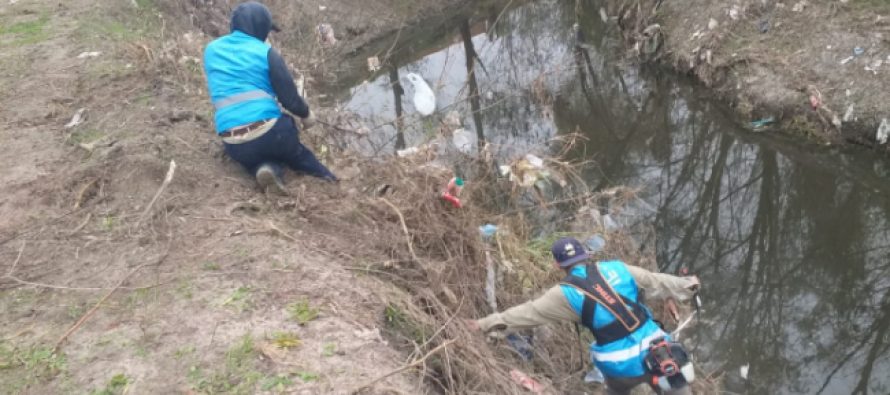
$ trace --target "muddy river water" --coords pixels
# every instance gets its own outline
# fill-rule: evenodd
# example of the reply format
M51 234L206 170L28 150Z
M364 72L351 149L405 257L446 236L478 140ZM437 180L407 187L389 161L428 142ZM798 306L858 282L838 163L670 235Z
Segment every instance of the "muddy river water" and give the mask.
M642 188L641 197L654 209L642 215L656 228L659 269L674 274L682 265L701 276L704 285L705 309L700 322L685 339L707 370L725 372L726 390L735 393L770 394L890 394L890 165L868 150L844 150L790 141L772 132L751 132L743 123L729 119L725 108L709 98L705 89L664 70L641 67L626 60L613 21L604 22L596 2L582 1L577 9L573 2L548 0L501 7L486 6L442 24L404 30L396 43L386 39L378 52L399 67L374 72L365 83L348 82L337 100L381 132L362 140L364 150L392 150L427 142L446 113L456 110L468 132L487 140L499 158L509 158L529 152L546 153L548 140L577 131L588 140L574 154L597 163L585 176L596 188L627 184ZM414 86L404 76L415 72L431 85L437 98L437 115L421 119L413 105ZM476 53L479 60L467 65L468 53ZM747 381L739 374L742 366L749 366ZM405 117L401 125L394 122L397 112ZM474 91L478 100L466 99ZM364 67L365 55L356 63Z

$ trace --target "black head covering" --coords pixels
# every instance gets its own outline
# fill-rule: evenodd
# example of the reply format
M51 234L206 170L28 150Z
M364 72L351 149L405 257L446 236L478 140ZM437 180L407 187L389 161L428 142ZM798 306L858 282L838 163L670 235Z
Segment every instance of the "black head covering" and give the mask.
M272 22L272 15L268 8L264 5L255 1L248 1L237 6L232 14L231 25L231 31L237 30L254 37L262 41L265 41L270 31L279 31L278 27Z

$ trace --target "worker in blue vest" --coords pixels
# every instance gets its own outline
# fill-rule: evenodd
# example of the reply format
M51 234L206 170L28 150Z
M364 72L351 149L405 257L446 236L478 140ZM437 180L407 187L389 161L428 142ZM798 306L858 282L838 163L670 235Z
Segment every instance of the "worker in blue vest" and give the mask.
M554 243L551 250L556 266L566 272L566 278L536 299L481 319L468 321L470 328L486 332L497 329L526 329L550 323L571 322L583 325L593 333L595 341L590 348L592 361L605 377L606 391L608 395L627 395L637 385L648 383L658 394L679 395L691 394L688 383L695 379L690 359L680 345L671 341L669 335L653 320L649 311L640 301L640 288L645 289L647 297L681 300L689 300L700 286L696 276L680 277L653 272L618 261L593 262L579 241L572 238L563 238Z
M215 130L223 141L226 153L255 176L260 186L265 190L286 194L282 179L282 166L330 181L337 181L337 177L320 162L311 151L300 142L298 126L291 115L283 114L279 104L288 112L303 119L305 129L313 118L307 104L300 95L292 76L283 59L266 41L270 32L278 30L267 7L257 2L251 1L238 5L233 12L231 22L231 33L213 41L205 48L204 65L210 95L215 111Z

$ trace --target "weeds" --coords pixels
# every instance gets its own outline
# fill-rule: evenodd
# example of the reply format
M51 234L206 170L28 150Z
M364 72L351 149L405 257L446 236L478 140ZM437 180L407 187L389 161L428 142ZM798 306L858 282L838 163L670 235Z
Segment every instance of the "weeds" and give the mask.
M284 349L288 349L297 347L301 345L302 343L298 336L291 332L275 332L272 337L271 341L277 348Z
M17 392L14 388L26 387L37 382L48 381L67 370L67 360L64 354L54 353L51 346L34 346L26 348L20 348L0 340L0 370L13 372L8 373L10 378L14 378L16 381L4 383L13 393Z
M105 388L91 392L91 395L116 395L124 393L126 388L130 381L126 375L120 373L113 376L106 385Z
M261 384L261 389L264 391L269 391L281 393L285 392L287 388L294 384L293 380L287 375L278 375L274 376L266 377Z
M46 30L46 26L49 20L48 16L44 14L39 17L35 20L21 22L6 26L0 26L0 36L4 36L11 35L16 37L9 43L14 46L23 45L28 45L37 43L45 40L48 36Z
M240 313L250 308L252 304L250 299L251 293L250 287L242 286L233 291L231 295L223 301L221 305L225 307L231 307Z
M307 324L307 323L316 319L320 311L316 308L311 306L306 299L289 304L286 308L290 318L295 321L301 326Z
M325 343L323 347L322 354L325 357L331 357L335 355L337 351L337 347L338 348L336 343Z
M188 378L195 390L204 393L210 393L251 394L255 392L256 385L263 376L256 368L256 358L257 354L254 345L253 339L249 333L227 351L225 359L225 365L223 369L207 376L199 367L194 366L189 370Z

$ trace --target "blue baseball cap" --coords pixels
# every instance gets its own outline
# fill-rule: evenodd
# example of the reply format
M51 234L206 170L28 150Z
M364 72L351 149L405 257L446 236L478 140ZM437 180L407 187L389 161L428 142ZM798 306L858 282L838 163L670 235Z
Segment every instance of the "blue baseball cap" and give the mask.
M573 238L567 237L558 240L553 243L551 251L554 258L560 267L565 268L584 261L588 259L589 257L582 243Z

